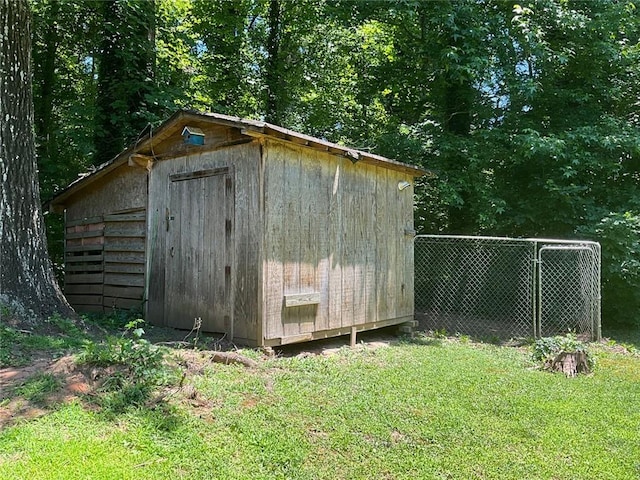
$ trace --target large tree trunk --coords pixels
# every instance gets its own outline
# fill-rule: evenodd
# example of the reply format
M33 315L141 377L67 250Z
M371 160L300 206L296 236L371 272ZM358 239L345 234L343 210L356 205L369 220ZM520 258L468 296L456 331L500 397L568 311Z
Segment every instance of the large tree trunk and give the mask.
M7 307L18 315L36 320L58 312L67 316L73 313L55 280L47 249L38 182L33 128L34 122L31 76L31 47L30 18L28 0L0 0L0 316L7 314Z

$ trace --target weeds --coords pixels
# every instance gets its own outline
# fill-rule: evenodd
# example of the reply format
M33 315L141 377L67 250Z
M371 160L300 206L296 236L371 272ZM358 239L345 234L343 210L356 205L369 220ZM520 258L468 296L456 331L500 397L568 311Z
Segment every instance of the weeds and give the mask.
M71 336L81 336L83 333L81 329L77 326L75 322L58 314L54 314L54 315L45 320L45 323L50 325L54 327L61 332Z
M62 387L62 383L60 379L53 375L48 373L38 373L25 380L20 386L15 389L15 393L29 401L35 403L42 403L51 394L61 389Z
M143 320L137 319L126 323L124 332L119 336L109 336L105 342L98 343L91 341L87 341L77 360L81 364L104 368L107 375L102 382L101 390L104 394L100 401L103 406L112 410L120 410L132 405L142 405L149 399L152 392L158 387L167 384L172 377L170 369L164 364L166 350L161 347L152 344L144 338Z
M15 329L1 325L0 326L0 368L16 363L16 354L12 350L12 348L20 334Z

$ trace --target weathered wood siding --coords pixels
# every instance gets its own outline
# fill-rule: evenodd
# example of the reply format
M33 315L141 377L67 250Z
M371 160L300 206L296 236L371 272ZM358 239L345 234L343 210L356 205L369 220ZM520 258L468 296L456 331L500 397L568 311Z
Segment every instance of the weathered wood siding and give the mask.
M147 208L147 173L145 169L135 166L123 165L106 176L95 182L88 188L66 201L66 219L71 222L87 218L95 217L120 211L137 208Z
M222 315L229 317L223 330L239 341L258 343L261 314L260 296L262 229L260 197L261 156L259 143L253 142L156 162L151 170L149 184L150 205L148 231L148 298L147 319L153 323L182 328L192 328L195 318L204 318L223 307ZM209 227L206 222L196 221L196 214L189 220L182 211L178 228L176 211L178 198L189 194L190 189L175 190L175 180L185 179L189 176L214 179L193 190L193 198L183 200L201 216L223 216L225 233L216 234L216 225ZM220 266L189 258L186 266L167 259L172 247L166 242L179 240L168 237L168 229L181 228L180 235L190 236L189 246L202 245L202 250L211 252L209 262L219 262ZM223 275L224 279L216 278L205 279L212 285L212 293L209 297L201 287L197 275ZM181 309L174 308L170 302L180 302L195 295L202 297L183 304ZM222 183L217 181L211 170L226 169ZM191 265L203 265L203 271L191 271ZM222 294L224 306L213 304ZM184 286L191 285L191 292ZM203 234L194 240L193 236Z
M268 139L265 143L264 209L264 338L266 344L285 343L347 333L355 326L360 330L404 322L413 318L413 238L405 233L405 229L413 230L413 188L398 191L398 181L414 181L409 175L381 167L352 162L345 158ZM311 299L297 304L299 298Z

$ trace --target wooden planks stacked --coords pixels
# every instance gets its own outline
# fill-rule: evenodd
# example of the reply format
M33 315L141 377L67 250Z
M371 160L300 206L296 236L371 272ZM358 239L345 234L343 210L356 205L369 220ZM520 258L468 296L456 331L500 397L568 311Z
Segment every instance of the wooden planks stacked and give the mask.
M104 312L114 308L123 309L140 308L144 291L146 210L136 209L114 214L88 218L67 222L65 236L65 293L72 306L79 312Z
M104 252L104 281L103 304L105 311L112 309L129 309L141 307L144 291L145 257L146 222L146 209L137 209L104 216L105 227L104 232L105 239Z
M104 233L104 223L102 217L92 217L66 223L65 236L65 293L68 300L78 312L103 312L102 296L104 275L103 271Z

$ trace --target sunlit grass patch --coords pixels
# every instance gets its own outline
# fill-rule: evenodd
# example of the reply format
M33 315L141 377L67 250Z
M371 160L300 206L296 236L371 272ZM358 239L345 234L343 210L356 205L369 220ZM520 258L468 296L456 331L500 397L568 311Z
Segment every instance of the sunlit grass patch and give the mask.
M135 406L121 411L95 410L79 403L65 404L37 420L25 421L0 432L0 479L36 478L233 479L358 479L380 478L605 479L636 478L640 472L640 445L637 440L640 357L603 347L597 351L599 365L592 375L571 378L532 368L531 347L514 348L475 343L465 339L419 337L412 341L396 341L383 348L335 349L331 355L311 354L265 358L250 352L258 367L210 363L203 351L189 358L203 363L184 380L193 393L187 396L177 394L159 405Z

